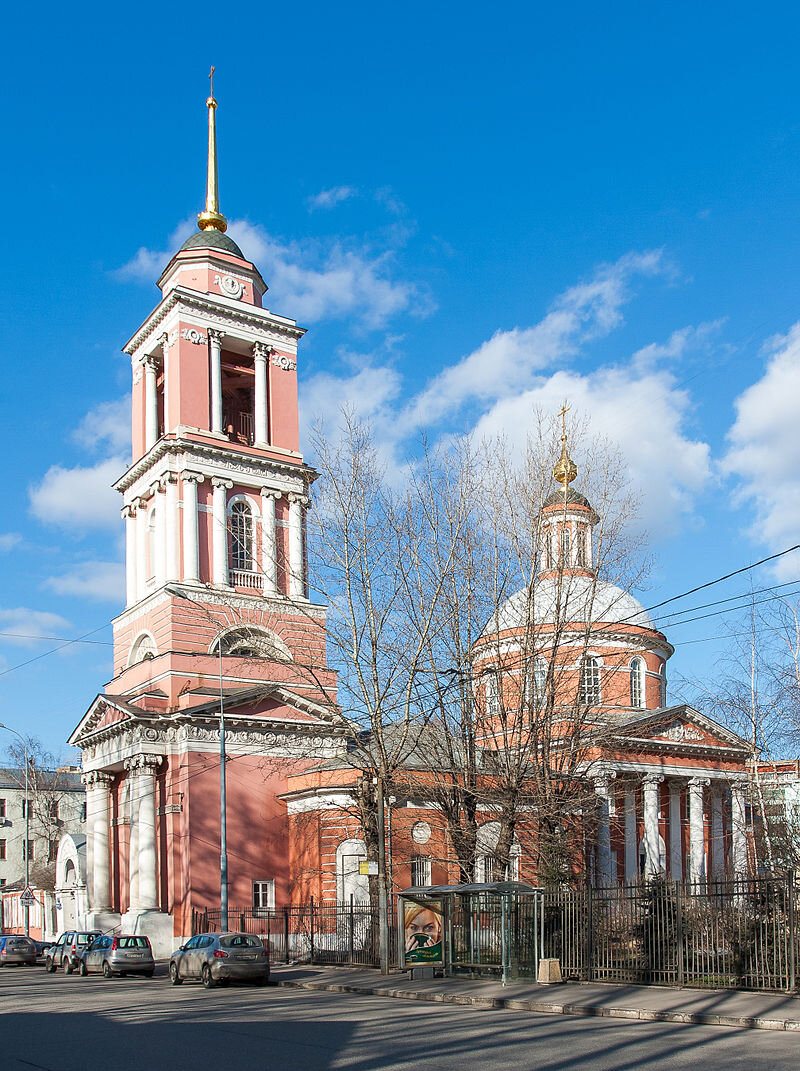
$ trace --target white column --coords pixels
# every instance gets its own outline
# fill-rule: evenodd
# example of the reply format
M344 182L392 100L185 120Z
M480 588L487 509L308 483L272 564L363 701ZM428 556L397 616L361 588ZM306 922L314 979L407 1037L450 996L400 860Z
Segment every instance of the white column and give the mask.
M91 790L94 797L92 811L92 835L93 847L92 870L92 898L90 906L93 911L108 911L111 905L110 863L109 850L110 805L109 790L113 779L112 775L102 772L94 772L90 775L91 781Z
M130 505L123 507L122 514L125 520L126 548L126 605L130 608L138 599L137 577L137 548L136 513L135 506Z
M155 555L155 562L151 564L151 572L155 577L157 587L162 586L166 580L166 537L164 483L162 479L151 484L155 528L153 540L153 548Z
M95 800L94 783L95 773L91 771L82 775L82 779L86 792L86 821L85 825L86 847L86 879L88 903L91 908L93 901L93 877L94 855L94 810Z
M216 477L211 480L213 489L212 520L213 583L221 585L229 585L228 554L227 492L232 486L232 481Z
M597 886L602 887L609 886L615 878L611 873L610 803L610 786L613 775L606 773L594 779L594 788L598 797L597 824Z
M156 811L155 778L160 759L156 756L139 756L137 760L139 769L138 780L139 795L138 808L139 901L139 906L144 910L158 910L158 896L156 840Z
M211 430L218 433L222 432L223 413L222 396L221 347L221 342L224 336L223 332L209 328L208 333L210 348L211 376Z
M689 858L689 880L696 883L704 881L706 876L704 826L704 787L709 784L709 780L696 777L690 779L688 784L689 800L689 837L690 841Z
M170 345L168 333L164 332L159 338L162 348L162 364L164 375L163 379L164 395L164 401L163 405L164 413L164 434L168 433L170 429L169 424L169 379L168 354Z
M637 838L636 793L635 788L629 787L625 788L624 806L625 828L625 878L627 883L633 883L638 879L639 871L639 858Z
M139 855L138 838L139 824L138 819L139 787L138 766L135 759L125 761L125 767L128 772L127 784L128 798L129 828L128 892L128 911L136 910L139 905Z
M712 789L710 803L711 811L710 846L710 864L711 876L716 880L721 880L724 876L724 850L723 827L723 796L721 788L717 785Z
M732 838L731 843L731 865L735 878L745 876L747 872L747 840L745 806L745 795L747 782L743 780L736 780L731 783Z
M672 781L669 787L670 869L670 878L674 881L683 881L683 842L681 812L681 795L682 787L680 782Z
M648 774L643 778L644 814L645 877L655 877L661 873L659 845L659 815L660 787L663 777L655 774Z
M136 548L136 563L137 595L138 599L144 598L147 592L147 581L149 576L148 565L148 533L147 528L148 516L147 501L143 498L139 498L136 503L137 515Z
M265 487L261 487L262 540L262 556L263 592L265 596L277 596L277 553L276 530L276 501L280 493Z
M149 450L156 442L158 438L158 419L157 388L156 384L158 365L157 357L149 356L144 359L145 377L145 449Z
M303 552L303 506L308 502L304 495L290 494L288 498L290 504L289 511L289 597L295 599L305 597L305 586Z
M196 473L184 471L182 475L183 507L183 580L199 580L198 504L197 485L203 481L204 477Z
M165 574L167 582L180 580L179 559L179 544L178 535L179 531L178 510L177 477L174 473L167 473L165 480L164 517L165 539Z
M255 430L254 435L255 445L264 446L268 444L268 419L267 392L268 388L267 365L270 349L262 343L254 343L253 350L255 377L254 392L254 418Z

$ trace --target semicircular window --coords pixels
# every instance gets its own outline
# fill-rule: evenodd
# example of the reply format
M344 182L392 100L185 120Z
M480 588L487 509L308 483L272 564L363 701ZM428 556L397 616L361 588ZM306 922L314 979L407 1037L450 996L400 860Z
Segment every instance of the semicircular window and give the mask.
M218 653L220 646L222 655L244 658L260 658L281 661L291 661L291 654L288 647L278 636L266 629L256 626L246 626L233 629L222 635L212 648L212 653Z

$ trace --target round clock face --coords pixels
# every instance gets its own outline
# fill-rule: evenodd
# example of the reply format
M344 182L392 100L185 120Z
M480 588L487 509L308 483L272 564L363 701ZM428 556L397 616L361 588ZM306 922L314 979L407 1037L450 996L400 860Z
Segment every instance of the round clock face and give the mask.
M425 821L418 821L412 828L412 838L414 842L421 845L426 843L430 840L431 834L431 826Z

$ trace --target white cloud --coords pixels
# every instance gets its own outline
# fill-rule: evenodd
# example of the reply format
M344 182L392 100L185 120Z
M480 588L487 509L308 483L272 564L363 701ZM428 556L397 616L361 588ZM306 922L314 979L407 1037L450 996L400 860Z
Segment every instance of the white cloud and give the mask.
M87 413L74 433L73 438L87 449L96 450L102 447L118 454L131 449L131 417L130 413L131 401L130 393L116 400L100 403Z
M558 298L544 318L534 326L498 331L469 355L442 371L409 405L404 417L409 428L430 425L446 414L452 414L469 402L488 403L505 397L512 398L531 384L534 374L545 368L574 357L587 342L607 334L622 322L622 307L630 298L629 282L635 275L651 275L667 271L660 251L627 254L613 264L601 266L589 280L570 288Z
M13 532L0 534L0 552L7 552L13 549L22 542L22 537L19 533Z
M119 602L124 599L125 585L125 568L122 563L101 561L85 561L69 568L59 575L48 578L43 586L59 595L74 596L102 602Z
M325 190L308 198L306 202L310 211L321 209L331 209L335 207L339 204L353 197L357 194L357 190L352 186L341 185Z
M121 457L110 457L92 466L70 468L54 465L45 474L41 482L29 489L29 499L32 512L40 521L69 529L75 534L81 534L91 529L114 529L120 526L121 497L111 486L127 468L127 461Z
M196 220L192 217L179 223L168 239L166 250L161 251L151 250L146 247L141 247L132 259L114 272L117 277L123 279L131 279L154 283L185 240L196 228Z
M762 377L735 400L736 418L728 434L729 448L722 462L722 472L739 480L736 501L755 505L756 519L749 531L754 541L776 552L797 543L800 526L800 436L797 429L797 401L800 396L800 321L786 335L773 338L766 348L768 359ZM796 553L779 561L775 570L783 580L800 575L800 556Z
M58 614L22 607L0 609L0 632L4 634L0 638L6 642L28 647L37 645L50 637L62 637L73 628L71 623Z

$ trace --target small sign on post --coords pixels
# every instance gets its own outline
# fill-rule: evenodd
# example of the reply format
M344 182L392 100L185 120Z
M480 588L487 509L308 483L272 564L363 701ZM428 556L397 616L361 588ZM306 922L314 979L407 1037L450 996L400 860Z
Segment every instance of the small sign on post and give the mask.
M23 906L28 907L34 906L37 902L32 889L28 886L24 890L20 898L20 902Z
M377 861L361 861L359 864L359 875L364 876L377 876L378 872L378 865Z

